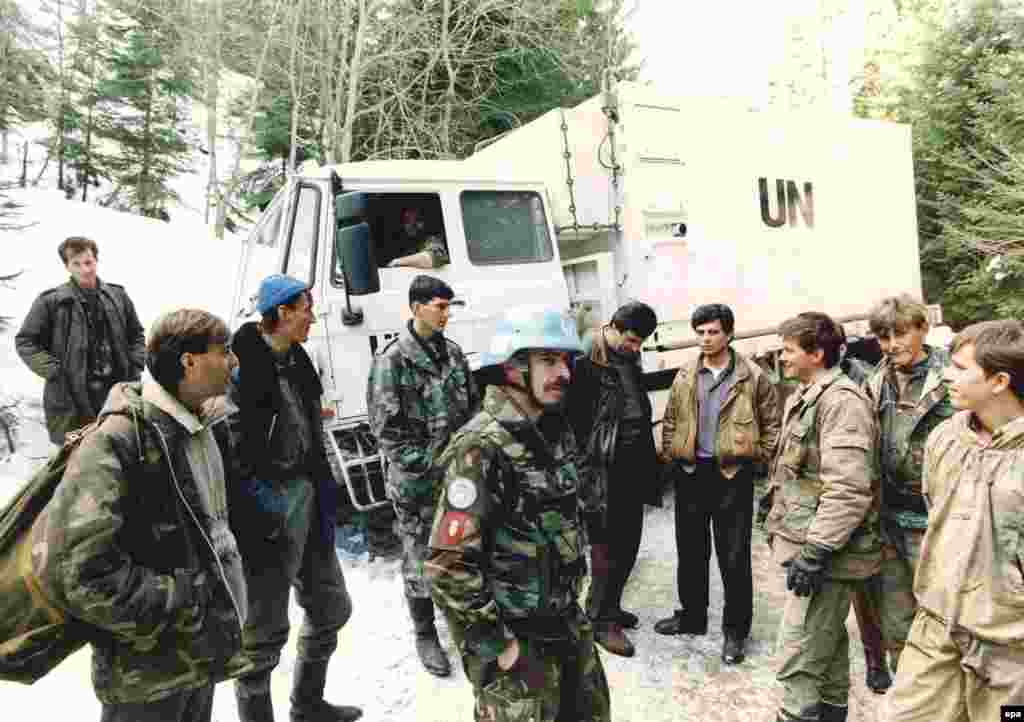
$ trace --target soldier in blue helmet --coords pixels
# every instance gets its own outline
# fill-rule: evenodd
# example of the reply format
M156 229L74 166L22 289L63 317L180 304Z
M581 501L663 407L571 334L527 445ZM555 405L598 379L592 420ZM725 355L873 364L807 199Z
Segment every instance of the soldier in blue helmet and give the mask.
M488 352L481 354L480 365L488 385L482 409L454 435L438 463L444 474L430 536L426 570L434 599L446 615L476 697L476 720L607 722L610 718L609 690L595 645L592 624L577 602L586 571L584 513L600 504L580 480L575 437L563 412L573 363L582 350L571 319L553 309L514 309L501 318Z

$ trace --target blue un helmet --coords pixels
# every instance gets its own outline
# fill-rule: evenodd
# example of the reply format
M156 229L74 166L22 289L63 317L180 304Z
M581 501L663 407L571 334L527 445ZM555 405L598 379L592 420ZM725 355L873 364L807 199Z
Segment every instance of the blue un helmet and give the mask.
M574 321L568 314L555 308L538 306L526 306L509 309L498 319L489 349L477 355L475 369L507 363L518 351L535 350L549 350L567 352L575 356L583 352Z

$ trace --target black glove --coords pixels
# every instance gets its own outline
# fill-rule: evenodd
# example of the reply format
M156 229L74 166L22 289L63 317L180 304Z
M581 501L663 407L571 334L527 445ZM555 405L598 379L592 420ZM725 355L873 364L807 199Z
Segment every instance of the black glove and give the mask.
M812 595L820 589L824 581L825 571L832 552L826 548L810 543L805 543L795 557L790 561L785 562L782 566L787 567L787 589L793 591L796 596L803 597Z
M773 486L763 495L759 501L756 517L757 526L763 529L774 502L775 487Z

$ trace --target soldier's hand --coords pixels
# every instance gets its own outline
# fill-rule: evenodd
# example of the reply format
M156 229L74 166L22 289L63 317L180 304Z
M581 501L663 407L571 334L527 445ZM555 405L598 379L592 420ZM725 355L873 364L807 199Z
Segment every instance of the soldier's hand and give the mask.
M544 688L546 683L545 668L543 660L530 646L526 640L514 640L518 652L511 666L507 668L508 672L514 674L531 690L540 690Z
M787 567L787 589L792 591L797 597L805 597L810 596L819 591L824 581L826 568L831 555L831 550L809 543L805 543L795 557L790 561L785 562L783 566Z

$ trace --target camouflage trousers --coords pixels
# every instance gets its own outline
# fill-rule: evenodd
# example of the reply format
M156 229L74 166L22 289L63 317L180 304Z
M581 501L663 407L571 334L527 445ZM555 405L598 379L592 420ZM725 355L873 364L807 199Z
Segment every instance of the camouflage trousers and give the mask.
M563 638L537 637L518 628L517 636L524 639L532 657L543 664L544 685L541 689L531 689L516 672L500 670L495 660L484 661L463 651L462 660L464 669L473 686L476 722L610 722L610 695L605 673L595 646L592 625L578 608L565 620L569 635ZM462 631L449 620L449 626L460 649L464 650Z
M425 506L413 511L396 503L394 507L403 548L402 563L402 574L406 598L430 598L430 586L424 574L424 565L428 552L428 542L434 515L434 506Z
M881 715L889 722L963 722L1008 719L1000 716L1000 707L1004 705L1024 705L1024 646L1009 647L980 640L961 628L949 635L944 622L920 609L914 620L893 686L886 699L888 709Z
M136 722L141 719L150 722L211 722L214 693L214 683L197 688L179 691L163 699L148 702L102 704L100 722Z
M851 606L851 596L864 582L826 579L818 592L809 597L798 597L790 592L786 592L776 651L778 662L777 678L784 688L780 719L802 719L815 716L817 705L821 702L839 706L847 706L850 686L849 663L849 639L845 624Z
M881 566L878 574L867 581L867 591L872 605L877 611L880 622L883 643L890 656L890 667L896 669L917 610L917 603L913 591L913 582L919 560L924 531L894 528L885 528Z
M252 697L268 691L270 672L278 663L281 651L288 640L290 628L288 612L290 591L294 588L297 601L304 613L297 644L298 658L311 661L326 661L336 649L338 632L348 620L352 611L352 604L334 548L324 541L316 524L313 484L304 478L287 482L288 511L281 537L245 551L244 558L253 561L245 569L249 595L248 613L243 630L244 651L254 664L254 672L238 679L239 694Z

